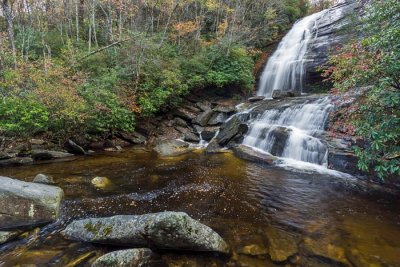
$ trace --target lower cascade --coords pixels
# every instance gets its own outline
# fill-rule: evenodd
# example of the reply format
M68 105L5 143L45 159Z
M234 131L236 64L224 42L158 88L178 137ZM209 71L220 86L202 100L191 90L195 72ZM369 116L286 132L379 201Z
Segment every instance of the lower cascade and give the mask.
M328 167L327 156L328 152L327 147L319 138L324 130L330 110L332 110L333 106L329 97L325 96L318 99L309 100L289 106L272 109L268 109L263 113L250 121L250 129L242 144L256 148L269 153L275 156L321 165ZM317 37L318 33L318 19L325 14L326 10L304 18L296 23L286 36L285 36L268 62L261 78L258 94L270 99L273 95L273 91L278 89L284 91L302 91L302 86L304 71L303 71L306 60L304 56L307 50L307 45L310 40Z
M307 100L303 103L280 109L275 109L267 110L262 114L251 121L248 135L244 139L243 144L257 148L277 156L327 166L327 147L319 138L324 130L329 113L333 107L329 97L325 97L315 100Z

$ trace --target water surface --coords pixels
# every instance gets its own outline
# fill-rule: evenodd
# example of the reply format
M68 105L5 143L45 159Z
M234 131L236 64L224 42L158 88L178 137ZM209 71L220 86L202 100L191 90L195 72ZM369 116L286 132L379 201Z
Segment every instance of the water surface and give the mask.
M74 242L63 239L59 233L68 222L77 218L107 216L119 214L140 214L164 211L183 211L213 228L231 245L233 253L227 257L211 254L196 254L161 251L169 266L341 266L348 264L355 266L400 266L400 194L390 194L378 187L370 189L367 184L356 179L309 172L299 172L246 162L229 153L208 155L198 152L175 158L161 159L154 154L141 149L132 148L121 152L110 152L79 158L71 161L4 169L0 169L0 175L31 181L36 174L43 173L53 176L59 186L64 189L66 195L60 220L41 229L34 229L24 238L0 247L0 266L31 264L38 266L89 266L97 256L119 248L108 246ZM268 250L271 243L284 247L287 242L296 244L296 254L281 264L271 261ZM107 176L113 184L104 190L95 188L90 181L96 176ZM249 253L247 248L255 248L255 252Z

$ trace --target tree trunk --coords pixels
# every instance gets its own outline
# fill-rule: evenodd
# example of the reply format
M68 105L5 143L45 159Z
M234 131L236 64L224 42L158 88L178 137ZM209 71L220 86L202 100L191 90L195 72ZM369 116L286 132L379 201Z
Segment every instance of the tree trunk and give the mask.
M8 35L10 48L11 49L14 61L14 67L15 69L17 65L16 56L16 51L14 35L14 31L13 20L12 16L11 11L8 0L3 0L2 2L2 6L4 15L7 22L8 31Z

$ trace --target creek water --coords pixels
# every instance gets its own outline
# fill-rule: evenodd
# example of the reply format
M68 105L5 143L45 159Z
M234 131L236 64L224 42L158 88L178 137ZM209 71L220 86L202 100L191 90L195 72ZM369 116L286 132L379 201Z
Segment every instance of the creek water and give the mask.
M137 148L133 148L120 152L106 152L79 158L71 161L1 169L0 174L29 181L38 173L45 173L54 177L58 185L64 189L65 197L60 220L37 230L33 230L20 239L0 247L0 266L22 266L27 263L31 266L88 266L97 257L109 251L120 249L116 247L75 242L64 239L59 233L68 222L76 218L108 216L119 214L141 214L168 210L185 212L216 230L232 247L232 255L224 257L212 254L195 254L164 251L160 253L170 266L277 266L267 254L276 248L285 250L295 244L294 255L286 261L287 266L339 266L346 263L356 266L400 266L400 200L397 193L390 193L378 186L372 186L359 180L308 172L299 173L276 167L256 164L244 161L229 153L207 155L201 151L174 158L159 158L153 153ZM104 189L97 189L90 183L94 176L107 176L113 184ZM380 265L366 265L375 263Z

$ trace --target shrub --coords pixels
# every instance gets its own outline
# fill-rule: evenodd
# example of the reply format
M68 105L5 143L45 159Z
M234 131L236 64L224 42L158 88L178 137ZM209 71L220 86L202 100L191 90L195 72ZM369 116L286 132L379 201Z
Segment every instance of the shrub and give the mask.
M27 136L32 136L38 132L47 130L49 121L49 113L44 105L38 101L35 97L30 95L23 97L6 97L1 100L0 111L0 132L9 135L14 135L26 137Z

